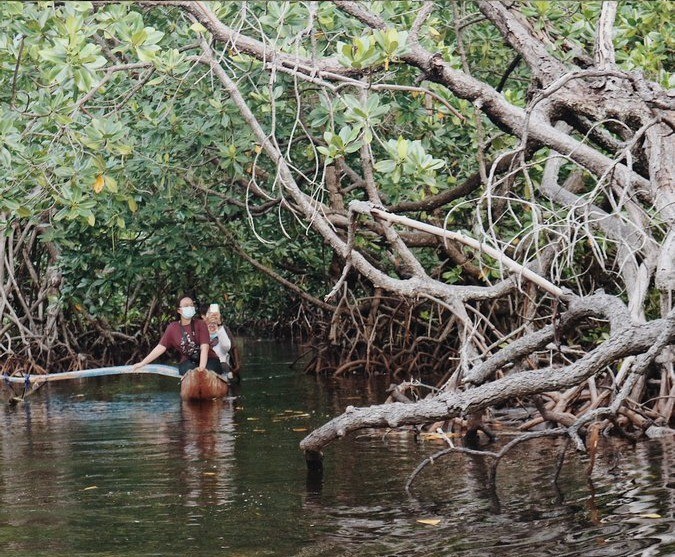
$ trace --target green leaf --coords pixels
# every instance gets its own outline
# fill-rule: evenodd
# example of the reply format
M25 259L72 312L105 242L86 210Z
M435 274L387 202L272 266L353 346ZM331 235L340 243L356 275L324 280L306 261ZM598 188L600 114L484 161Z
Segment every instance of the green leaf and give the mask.
M11 166L12 158L11 153L4 147L0 147L0 161L4 166L9 167Z
M409 144L407 140L406 140L401 137L399 137L396 148L399 159L405 159L408 153Z
M379 161L374 165L375 170L379 172L385 173L387 174L393 172L396 167L396 162L390 159Z
M196 21L188 28L198 34L203 34L207 32L207 28L197 21Z
M136 49L136 53L138 57L141 62L148 62L154 60L156 55L159 50L159 48L153 45L147 46L138 46Z
M148 37L148 34L145 28L141 28L132 34L131 41L132 45L137 47L143 45Z

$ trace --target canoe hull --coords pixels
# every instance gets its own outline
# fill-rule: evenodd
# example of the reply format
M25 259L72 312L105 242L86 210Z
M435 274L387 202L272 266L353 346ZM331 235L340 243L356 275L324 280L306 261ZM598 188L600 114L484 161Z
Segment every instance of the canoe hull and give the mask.
M209 370L204 370L194 369L189 371L182 377L181 384L181 391L180 395L183 400L207 400L227 397L229 390L229 385L223 378L214 372Z
M149 364L137 371L132 371L132 366L121 366L98 368L85 370L64 372L45 374L21 375L9 376L5 375L1 376L4 381L11 383L24 383L37 384L45 382L68 380L115 375L132 375L155 374L170 377L180 378L178 368L171 366L165 365Z

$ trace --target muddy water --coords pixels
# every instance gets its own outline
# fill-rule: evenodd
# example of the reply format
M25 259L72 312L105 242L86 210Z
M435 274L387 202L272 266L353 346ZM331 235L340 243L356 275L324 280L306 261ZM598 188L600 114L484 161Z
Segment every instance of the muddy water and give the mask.
M334 556L565 556L674 555L675 439L654 441L636 446L607 441L589 484L583 473L586 457L569 453L557 482L552 481L562 442L537 440L517 447L500 464L495 491L486 487L487 470L482 459L454 455L440 460L417 476L409 496L403 486L422 458L443 448L438 441L418 441L409 436L365 432L334 443L327 450L323 478L308 476L297 444L307 432L348 406L380 402L379 385L354 379L334 383L307 378L289 368L296 355L284 346L266 342L246 344L246 368L239 398L219 404L188 405L180 401L175 380L163 378L116 377L48 385L21 406L0 406L0 555L24 556L121 555Z

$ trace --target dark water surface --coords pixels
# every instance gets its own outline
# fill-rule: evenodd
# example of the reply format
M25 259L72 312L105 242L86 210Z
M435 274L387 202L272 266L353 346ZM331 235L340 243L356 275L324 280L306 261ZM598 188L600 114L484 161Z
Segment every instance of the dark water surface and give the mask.
M246 365L239 399L230 402L190 405L180 402L176 380L156 377L114 377L46 385L21 406L0 408L0 555L24 556L111 555L336 556L611 556L632 555L661 556L674 555L675 440L653 441L636 446L606 440L590 485L585 477L586 456L569 453L557 484L551 483L562 441L534 440L513 450L499 466L496 492L486 488L486 468L481 460L455 455L439 460L419 474L408 497L403 486L422 458L443 448L439 441L416 441L410 436L364 432L327 447L324 479L308 477L298 444L307 432L349 406L381 402L378 386L360 380L318 381L288 368L296 355L273 342L246 343Z

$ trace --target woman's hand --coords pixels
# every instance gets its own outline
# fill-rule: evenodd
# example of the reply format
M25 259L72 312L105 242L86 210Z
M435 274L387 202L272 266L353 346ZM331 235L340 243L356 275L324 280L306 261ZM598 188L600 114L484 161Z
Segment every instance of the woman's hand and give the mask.
M220 314L214 313L210 313L206 315L206 320L208 324L211 324L216 326L220 326L221 324L221 319Z

